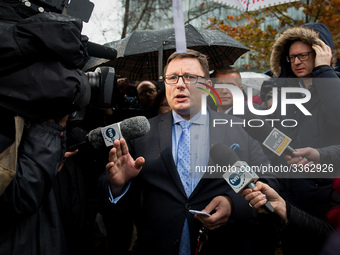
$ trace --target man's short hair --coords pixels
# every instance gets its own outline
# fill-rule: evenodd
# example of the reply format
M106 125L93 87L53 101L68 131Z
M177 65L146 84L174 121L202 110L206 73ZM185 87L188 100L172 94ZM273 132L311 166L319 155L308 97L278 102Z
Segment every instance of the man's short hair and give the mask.
M236 73L240 75L238 76L241 76L239 71L238 68L230 66L220 66L218 67L211 73L210 77L212 78L216 78L216 75L219 74L223 74Z
M211 74L210 76L214 85L214 78L219 74L224 74L237 73L240 78L239 80L239 84L237 85L241 86L242 84L240 70L239 72L238 68L230 66L220 66L216 68L215 69Z
M186 53L179 53L175 52L170 55L164 68L164 76L166 73L167 69L170 62L176 59L193 58L198 60L201 66L204 73L204 77L207 78L209 78L209 70L208 57L205 55L197 51L189 49L188 48Z
M154 81L148 80L142 80L144 81L136 82L138 83L134 86L137 88L143 83L145 82L149 82L153 85L156 90L157 90L157 86Z

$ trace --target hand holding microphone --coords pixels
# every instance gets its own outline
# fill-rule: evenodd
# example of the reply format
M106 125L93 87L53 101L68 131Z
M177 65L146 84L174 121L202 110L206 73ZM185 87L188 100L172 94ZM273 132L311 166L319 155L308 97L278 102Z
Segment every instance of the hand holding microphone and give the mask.
M263 122L263 126L259 127L244 126L245 131L253 138L258 141L272 152L279 156L283 153L285 154L285 159L288 164L301 165L311 165L315 163L319 163L320 158L320 154L316 149L308 148L298 149L296 150L290 146L291 139L286 135L277 129L273 127L266 122ZM256 115L248 114L245 118L247 121L253 118Z
M255 182L260 178L253 172L246 162L240 161L236 154L232 149L221 143L220 143L213 146L210 151L210 155L214 162L216 164L220 166L230 166L228 171L223 174L223 177L227 182L230 186L236 193L240 193L243 189L248 188L252 190L255 186ZM274 212L272 205L267 201L263 206L270 213Z
M283 222L287 222L286 202L275 190L268 185L259 181L257 181L253 190L249 189L244 189L241 194L249 203L254 210L260 213L265 213L268 211L262 207L268 202L270 202L274 209L275 214L279 216Z
M286 155L285 158L288 164L299 165L306 165L304 164L310 165L315 164L319 164L321 163L320 158L320 152L316 149L309 147L305 147L307 148L302 148L296 149L296 150L293 154L293 156L289 155ZM312 161L307 161L310 160Z

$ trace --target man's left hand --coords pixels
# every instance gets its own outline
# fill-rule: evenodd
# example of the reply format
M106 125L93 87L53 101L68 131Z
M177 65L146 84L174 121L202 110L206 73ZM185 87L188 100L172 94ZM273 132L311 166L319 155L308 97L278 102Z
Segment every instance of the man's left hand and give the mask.
M315 67L322 65L331 65L332 56L332 52L331 48L327 45L321 40L319 40L321 44L321 46L315 44L313 45L312 46L316 54L315 59Z
M223 196L216 196L202 211L210 214L212 211L216 211L210 216L200 215L196 214L194 217L202 223L204 227L210 230L213 230L218 228L226 224L228 221L232 211L232 202L230 198L231 197Z

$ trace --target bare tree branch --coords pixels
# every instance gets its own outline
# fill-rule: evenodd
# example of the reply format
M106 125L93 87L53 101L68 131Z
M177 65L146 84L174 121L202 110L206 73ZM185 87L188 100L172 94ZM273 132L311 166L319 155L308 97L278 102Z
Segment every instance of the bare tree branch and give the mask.
M133 27L131 31L131 32L137 29L142 20L144 15L146 14L149 7L149 5L150 1L148 0L146 0L144 7L139 17L139 18ZM152 2L153 4L153 1ZM150 15L150 12L149 13Z
M129 16L129 12L130 0L124 0L126 1L125 4L125 11L124 18L123 27L121 39L122 37L122 39L126 37L128 24Z

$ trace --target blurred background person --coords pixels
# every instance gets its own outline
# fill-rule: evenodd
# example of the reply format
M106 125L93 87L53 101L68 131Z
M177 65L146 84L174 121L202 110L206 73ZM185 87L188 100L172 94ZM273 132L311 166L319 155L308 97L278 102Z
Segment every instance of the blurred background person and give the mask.
M270 79L269 81L264 81L261 87L260 95L261 101L263 101L265 105L265 109L270 109L272 106L273 97L272 99L273 94L272 91L273 86L271 82L270 83Z
M226 66L222 66L217 68L216 68L210 76L214 85L217 84L224 84L233 85L239 88L243 93L246 97L245 91L244 93L243 89L240 72L239 71L236 67ZM216 91L220 97L221 101L222 101L222 105L221 106L217 99L217 112L225 113L228 114L232 114L233 100L232 94L231 93L229 89L225 88L215 88Z
M166 97L165 90L161 90L157 95L156 100L155 98L155 103L154 103L157 110L157 114L162 114L167 112L171 110L170 106L169 105Z
M221 105L217 97L215 99L217 103L216 107L209 96L208 103L209 107L215 109L219 112L234 115L233 108L233 96L230 90L226 88L215 88L215 84L222 84L233 85L237 87L242 91L244 99L244 105L245 115L251 114L247 103L248 97L243 88L242 82L242 78L240 72L237 67L227 66L220 66L213 71L210 76L213 82L213 86L221 99L222 105ZM259 97L254 95L253 98L253 105L255 109L260 109L260 106L256 100ZM236 116L242 118L242 115L235 115Z
M136 85L136 88L138 93L138 97L141 107L145 113L144 117L145 115L148 119L157 115L154 103L158 92L156 85L151 81L142 81Z

